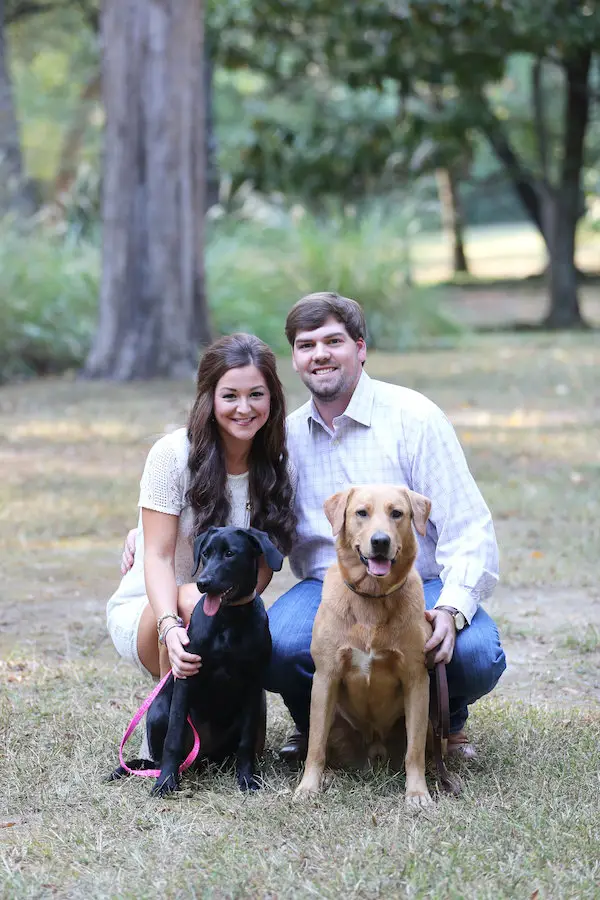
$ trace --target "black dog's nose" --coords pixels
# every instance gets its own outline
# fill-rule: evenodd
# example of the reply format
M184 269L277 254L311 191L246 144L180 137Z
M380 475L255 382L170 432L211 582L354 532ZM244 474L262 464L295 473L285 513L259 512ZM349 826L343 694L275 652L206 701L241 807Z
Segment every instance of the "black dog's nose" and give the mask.
M373 534L371 538L371 544L373 552L378 555L387 555L390 547L390 537L385 532L379 531Z
M199 591L204 592L210 587L210 580L208 579L199 578L196 582Z

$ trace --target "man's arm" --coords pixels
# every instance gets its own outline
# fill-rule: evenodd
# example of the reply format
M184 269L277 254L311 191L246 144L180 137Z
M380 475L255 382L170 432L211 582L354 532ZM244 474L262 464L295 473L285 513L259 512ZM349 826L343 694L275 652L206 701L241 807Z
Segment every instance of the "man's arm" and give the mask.
M430 521L437 533L436 560L441 569L440 577L444 586L435 608L446 607L463 612L467 623L471 622L480 602L490 596L498 580L498 548L490 512L470 472L462 449L451 423L441 411L432 404L428 414L417 434L413 448L412 469L413 488L429 497L432 502Z

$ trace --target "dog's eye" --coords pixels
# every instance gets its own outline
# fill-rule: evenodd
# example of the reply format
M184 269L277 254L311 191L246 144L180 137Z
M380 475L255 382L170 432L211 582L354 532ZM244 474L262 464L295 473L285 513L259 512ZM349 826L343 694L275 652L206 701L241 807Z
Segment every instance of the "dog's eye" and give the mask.
M358 509L355 514L359 517L364 518L368 516L368 514L367 510L363 509Z
M391 518L395 519L399 519L403 517L404 514L403 511L395 509L391 511Z
M229 558L234 556L235 554L233 550L229 549L227 551L226 549L224 556Z

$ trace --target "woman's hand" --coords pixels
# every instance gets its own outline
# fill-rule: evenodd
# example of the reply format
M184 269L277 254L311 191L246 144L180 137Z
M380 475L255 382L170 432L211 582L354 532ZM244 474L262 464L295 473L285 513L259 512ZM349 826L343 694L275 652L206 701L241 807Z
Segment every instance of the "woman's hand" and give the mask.
M125 575L127 571L129 571L133 565L135 555L136 547L137 527L128 532L123 550L120 570L122 575Z
M189 639L185 627L170 627L165 637L165 643L167 647L170 662L173 673L176 678L185 678L197 674L202 664L200 656L188 653L185 648L189 643Z

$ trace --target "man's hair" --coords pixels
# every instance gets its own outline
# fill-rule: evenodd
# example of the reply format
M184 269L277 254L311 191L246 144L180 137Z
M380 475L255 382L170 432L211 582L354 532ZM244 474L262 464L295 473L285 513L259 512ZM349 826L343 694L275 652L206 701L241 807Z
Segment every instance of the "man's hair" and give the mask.
M361 339L366 340L366 323L362 308L355 300L344 297L334 292L316 292L303 297L294 304L286 319L285 330L286 336L292 348L298 332L314 330L321 327L331 316L344 325L351 338L355 341Z

